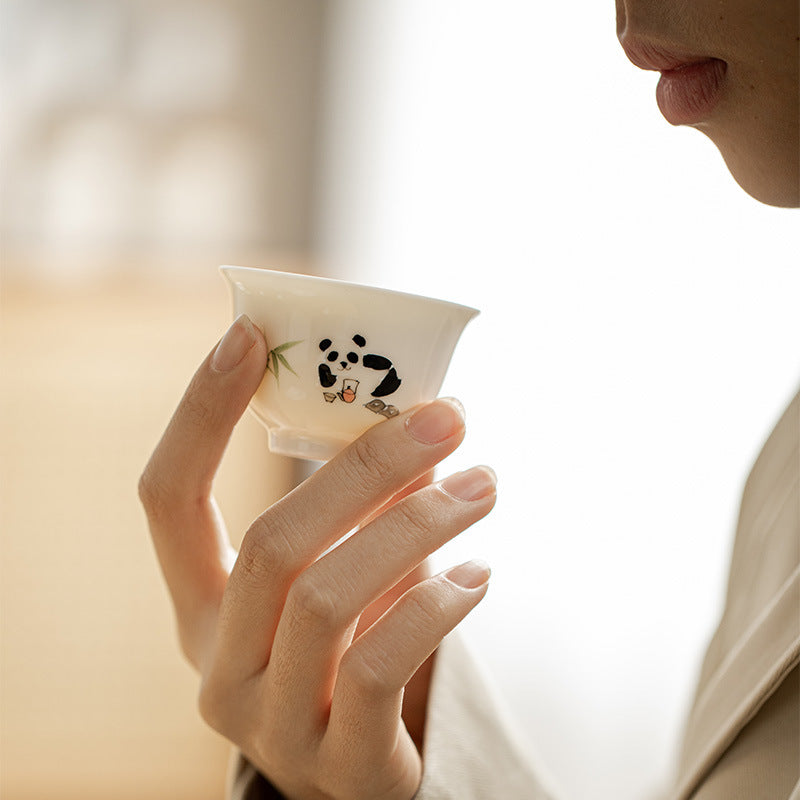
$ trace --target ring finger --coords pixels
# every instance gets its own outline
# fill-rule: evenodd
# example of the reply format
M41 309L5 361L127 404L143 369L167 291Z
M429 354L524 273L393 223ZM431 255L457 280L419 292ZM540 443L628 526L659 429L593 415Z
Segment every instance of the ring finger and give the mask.
M439 547L487 514L494 505L496 480L493 472L485 467L475 467L419 491L403 500L306 570L292 586L277 630L267 677L271 690L279 695L296 718L314 720L324 718L332 694L338 663L351 640L355 625L361 613Z

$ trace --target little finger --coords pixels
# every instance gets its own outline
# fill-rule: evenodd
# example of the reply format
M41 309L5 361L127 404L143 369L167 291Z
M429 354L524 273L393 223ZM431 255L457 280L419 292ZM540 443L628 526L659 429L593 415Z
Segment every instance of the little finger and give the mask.
M353 635L354 625L363 611L388 591L434 551L489 513L495 502L495 475L489 468L478 467L449 477L441 483L426 487L387 510L381 517L348 539L305 571L292 586L276 633L272 657L266 675L272 689L293 710L302 709L302 718L324 718L328 709L338 664Z
M325 745L335 749L339 743L350 743L356 735L362 744L361 756L367 764L373 756L386 756L397 740L403 689L415 673L441 642L483 598L487 592L490 570L484 562L471 561L424 581L411 589L374 625L363 634L350 646L342 660L332 702ZM405 746L411 753L414 746L407 736Z

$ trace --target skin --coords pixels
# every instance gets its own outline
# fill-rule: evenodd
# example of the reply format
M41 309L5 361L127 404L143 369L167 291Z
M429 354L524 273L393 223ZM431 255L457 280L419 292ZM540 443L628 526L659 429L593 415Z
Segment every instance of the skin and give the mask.
M800 4L793 0L616 0L618 38L626 51L652 47L700 57L715 57L727 63L723 95L708 118L692 126L706 134L719 149L732 175L742 188L755 198L770 205L792 207L800 206Z
M286 797L295 800L409 800L416 793L422 774L421 750L433 655L440 642L484 597L490 572L483 564L470 563L431 578L425 557L489 512L496 498L492 471L480 467L432 484L433 467L458 447L465 433L459 404L440 401L380 423L261 516L246 533L239 554L233 552L211 493L212 481L232 431L265 373L267 350L262 336L245 317L238 319L199 368L140 480L139 492L176 613L182 649L201 676L200 711L208 723L237 746ZM798 3L786 0L617 0L618 35L627 51L657 50L726 61L724 91L708 117L693 125L714 140L736 181L753 197L776 206L800 205L798 46ZM358 533L328 550L357 525Z
M492 510L496 497L493 471L480 466L432 484L432 469L461 443L464 435L463 411L457 403L440 400L378 424L256 520L246 533L238 556L233 553L211 493L212 480L234 426L263 377L268 355L264 339L246 317L241 317L201 365L141 477L139 490L162 569L173 601L183 651L201 676L200 711L207 722L239 748L290 799L406 800L414 795L421 779L421 747L432 654L443 638L485 595L489 573L485 565L473 562L429 578L425 557ZM359 531L326 553L327 549L359 525Z

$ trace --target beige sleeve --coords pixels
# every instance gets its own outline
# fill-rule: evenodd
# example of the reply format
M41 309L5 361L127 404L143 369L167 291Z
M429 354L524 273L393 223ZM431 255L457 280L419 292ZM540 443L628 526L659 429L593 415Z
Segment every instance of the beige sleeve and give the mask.
M800 797L800 673L796 666L747 725L741 731L693 794L691 800L748 800L759 797L780 799Z
M534 759L506 716L471 654L457 635L450 635L442 644L437 654L430 696L423 755L424 771L422 784L414 800L551 800L554 796L545 786L550 780L541 769L534 766ZM228 785L228 800L280 800L281 796L240 754L234 754Z
M442 644L437 655L427 719L423 758L424 770L422 784L415 800L553 800L552 780L538 763L532 751L516 730L475 659L458 635L453 633Z
M227 800L286 800L238 751L233 753L228 776L226 796Z

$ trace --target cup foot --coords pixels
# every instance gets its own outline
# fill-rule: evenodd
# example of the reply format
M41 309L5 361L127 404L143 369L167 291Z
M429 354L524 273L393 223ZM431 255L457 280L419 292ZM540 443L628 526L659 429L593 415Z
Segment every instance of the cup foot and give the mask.
M288 456L301 459L317 461L327 461L349 444L349 440L336 437L328 437L299 429L283 428L270 428L268 442L270 451L276 454Z

